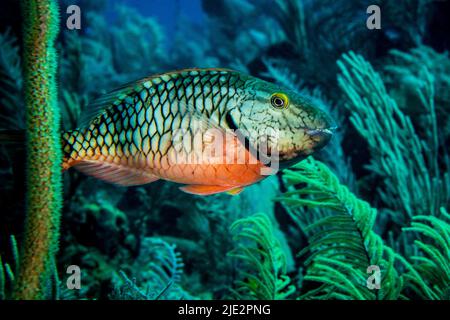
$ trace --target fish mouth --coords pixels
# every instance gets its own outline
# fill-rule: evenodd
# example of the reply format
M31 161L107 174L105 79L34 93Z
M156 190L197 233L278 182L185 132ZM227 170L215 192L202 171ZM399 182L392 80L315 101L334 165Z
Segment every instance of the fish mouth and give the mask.
M314 144L313 148L315 152L316 151L320 149L326 145L331 139L334 133L337 128L336 126L332 126L324 128L305 129L305 133L313 140Z
M325 146L331 139L334 133L339 128L335 124L321 128L303 128L304 134L310 138L309 150L301 150L289 152L284 152L277 151L274 159L271 150L266 150L265 153L261 153L259 146L253 147L247 138L241 134L237 134L239 139L250 153L255 156L258 161L263 161L263 163L270 163L275 160L278 164L280 169L285 169L297 163Z
M329 136L327 135L332 136L337 127L332 127L328 128L310 129L305 129L305 132L310 136L320 136L322 135Z
M326 113L322 110L318 110L318 111L315 115L315 121L312 122L311 125L307 125L303 128L306 135L309 136L314 143L313 144L315 145L314 150L322 147L329 142L329 141L337 128L337 126L333 119Z
M290 167L295 164L322 148L330 141L334 132L338 128L335 126L331 126L324 128L315 128L313 129L309 128L305 128L304 131L307 136L309 136L312 142L310 146L307 150L301 150L297 152L281 154L279 156L279 163L280 169L284 169Z

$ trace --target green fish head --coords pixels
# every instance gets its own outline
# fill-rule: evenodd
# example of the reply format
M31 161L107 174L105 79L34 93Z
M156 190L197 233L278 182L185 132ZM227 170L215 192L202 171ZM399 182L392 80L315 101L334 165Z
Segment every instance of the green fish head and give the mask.
M331 118L319 107L319 103L301 94L250 76L245 87L240 94L241 99L237 107L231 110L227 122L241 131L251 147L258 152L269 157L276 157L282 168L292 165L324 147L330 140L336 127Z

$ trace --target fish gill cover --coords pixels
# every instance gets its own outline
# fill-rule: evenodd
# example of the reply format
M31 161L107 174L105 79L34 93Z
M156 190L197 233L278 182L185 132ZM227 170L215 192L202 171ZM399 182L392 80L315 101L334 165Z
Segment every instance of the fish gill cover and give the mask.
M0 299L110 299L131 300L192 299L341 299L374 300L423 299L448 300L450 296L450 184L448 147L450 140L450 61L448 36L440 30L448 29L449 2L422 0L383 1L303 0L100 1L27 1L20 6L18 1L1 1L0 31ZM137 164L133 148L146 147L145 133L154 130L152 159L163 156L165 128L173 129L177 112L190 122L219 129L245 128L251 133L280 120L277 115L289 115L284 129L303 130L291 142L290 154L296 159L270 176L237 184L225 176L226 187L190 185L183 190L208 196L188 194L179 190L180 175L165 175L162 169L144 177ZM117 184L107 183L71 169L64 172L61 186L58 172L45 161L54 157L53 166L63 161L59 142L79 162L98 161L81 171ZM208 104L205 91L215 89L226 103ZM205 95L201 106L190 103L189 86ZM293 146L300 138L320 139L317 148ZM40 14L50 18L41 33L31 32ZM80 133L59 141L54 134L59 130ZM213 182L210 172L198 177L193 169L195 181ZM295 129L296 118L312 119L310 124ZM248 149L246 135L232 140ZM195 67L201 69L178 74L166 72ZM33 47L30 41L45 36L41 46ZM162 102L165 95L169 97L174 87L176 98ZM219 68L237 70L236 77ZM258 112L245 113L250 103ZM160 104L144 104L157 98ZM123 187L116 183L138 186Z

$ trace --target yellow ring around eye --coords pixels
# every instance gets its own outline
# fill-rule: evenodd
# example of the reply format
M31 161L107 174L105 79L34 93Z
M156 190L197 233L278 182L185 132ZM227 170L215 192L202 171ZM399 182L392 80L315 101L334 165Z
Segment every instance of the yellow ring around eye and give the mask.
M274 108L281 109L287 108L289 105L289 100L286 94L282 93L274 93L271 97L271 103Z

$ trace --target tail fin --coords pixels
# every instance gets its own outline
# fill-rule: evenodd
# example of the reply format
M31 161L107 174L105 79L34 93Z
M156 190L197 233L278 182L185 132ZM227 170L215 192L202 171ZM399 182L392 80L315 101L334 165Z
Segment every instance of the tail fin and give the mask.
M25 142L25 130L0 130L0 145L5 144L24 144Z

